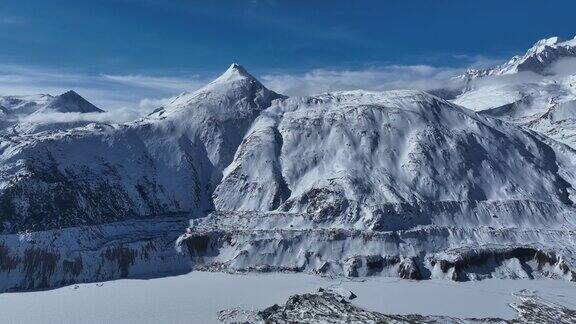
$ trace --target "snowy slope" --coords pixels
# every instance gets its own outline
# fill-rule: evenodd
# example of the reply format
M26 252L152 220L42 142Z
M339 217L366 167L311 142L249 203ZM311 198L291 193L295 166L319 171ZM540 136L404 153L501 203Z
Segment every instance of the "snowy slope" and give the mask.
M155 128L165 133L155 136L160 139L167 135L171 137L186 137L193 143L199 142L206 154L213 170L204 170L211 175L211 180L214 187L220 179L222 170L231 162L235 152L248 128L261 111L270 106L272 101L284 97L267 89L241 66L234 63L218 78L203 88L192 93L184 93L174 98L164 107L157 109L145 119L136 122L132 127L141 128Z
M495 77L490 80L491 82L482 83L480 82L471 89L458 97L453 102L475 111L481 111L486 114L506 120L520 123L534 120L540 118L550 110L553 106L576 100L576 85L574 75L560 78L544 78L537 80L525 82L521 79L510 82L506 82L505 77Z
M20 96L8 96L0 97L0 105L3 111L8 114L20 116L25 115L29 115L33 113L52 112L57 112L64 113L71 112L86 113L103 112L103 111L89 102L74 91L71 90L57 96L53 96L45 94L40 95Z
M576 127L574 118L573 105L576 100L576 71L570 68L571 64L563 65L557 65L563 62L574 62L576 58L576 38L568 41L562 41L557 37L539 41L521 57L516 57L504 64L493 68L479 71L470 71L459 78L468 80L466 91L452 101L457 104L484 114L522 125L571 146L576 147L574 136Z
M574 172L575 153L572 149L516 126L483 116L423 92L409 91L371 92L353 91L277 101L254 122L214 194L214 204L218 212L195 222L179 242L201 269L220 269L272 271L284 270L353 276L384 274L409 278L448 278L463 280L488 276L519 277L549 276L576 279L570 269L574 261ZM535 259L539 254L546 255L544 261Z
M0 97L0 106L2 107L2 111L8 114L24 115L32 113L48 105L54 100L53 96L45 94L40 95L18 96L6 96Z
M564 40L559 37L551 37L551 38L539 40L522 56L515 56L505 63L492 68L477 70L469 70L463 77L469 79L490 76L495 76L519 73L520 72L533 72L539 74L547 74L552 63L564 58L576 57L576 38L569 40Z
M282 202L282 210L298 212L321 210L323 202L345 200L335 205L345 208L361 209L382 204L427 201L497 201L528 200L572 204L570 184L559 174L554 151L532 135L495 120L485 118L423 92L409 91L396 91L377 93L357 91L327 94L314 97L289 99L278 103L266 111L254 124L240 147L233 163L226 169L224 179L215 192L215 205L218 210L273 210Z
M196 217L211 207L211 193L253 119L275 99L281 97L266 89L239 66L233 65L222 76L204 88L190 94L184 94L174 99L171 103L145 118L132 123L120 125L94 124L69 130L34 134L5 136L0 144L0 204L3 211L2 231L39 230L86 224L96 224L133 218L152 217L190 213Z

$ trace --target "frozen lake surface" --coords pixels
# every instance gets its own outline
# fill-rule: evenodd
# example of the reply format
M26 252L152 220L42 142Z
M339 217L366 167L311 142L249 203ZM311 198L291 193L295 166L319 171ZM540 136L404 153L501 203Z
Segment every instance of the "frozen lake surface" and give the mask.
M20 293L10 293L0 294L0 311L3 323L155 323L163 322L178 323L217 323L217 311L238 307L244 309L262 309L277 303L283 305L290 295L315 291L321 287L339 285L359 295L352 302L366 309L385 313L404 314L445 315L459 317L491 317L514 318L517 314L507 304L519 301L511 294L524 289L536 291L543 298L576 310L576 283L557 280L501 280L497 279L460 283L439 280L411 281L380 277L358 281L325 278L303 274L235 274L200 272L194 272L184 275L146 280L135 279L75 285L52 290Z

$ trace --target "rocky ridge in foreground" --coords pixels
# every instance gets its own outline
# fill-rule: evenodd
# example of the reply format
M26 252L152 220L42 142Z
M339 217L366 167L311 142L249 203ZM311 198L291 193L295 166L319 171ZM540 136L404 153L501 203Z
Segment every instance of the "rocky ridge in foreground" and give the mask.
M528 291L521 291L513 295L521 302L510 304L519 313L516 319L509 320L498 318L457 318L445 316L434 316L413 314L409 315L395 315L366 310L355 305L350 300L355 298L354 294L343 295L338 291L320 289L318 292L291 296L284 305L275 305L258 312L235 309L224 310L219 313L219 320L223 322L262 323L413 323L452 323L457 324L492 323L574 323L576 319L576 311L540 298L536 293Z

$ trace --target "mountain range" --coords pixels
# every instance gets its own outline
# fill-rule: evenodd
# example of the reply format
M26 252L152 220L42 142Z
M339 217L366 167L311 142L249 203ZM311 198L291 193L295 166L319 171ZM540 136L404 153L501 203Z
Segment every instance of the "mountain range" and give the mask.
M49 112L98 113L102 111L72 91L58 96L0 97L3 125L0 141L0 291L34 289L79 282L104 280L124 277L155 276L195 269L226 271L303 271L317 274L352 277L382 275L413 279L444 278L454 280L471 280L491 277L524 278L549 277L576 281L576 149L575 143L576 73L570 73L571 60L576 58L576 41L553 38L537 42L528 52L494 68L469 71L455 79L460 81L459 89L434 92L456 94L444 97L413 90L334 92L304 97L287 97L269 90L237 63L218 78L198 91L182 93L144 118L121 124L94 122L37 127L22 117Z

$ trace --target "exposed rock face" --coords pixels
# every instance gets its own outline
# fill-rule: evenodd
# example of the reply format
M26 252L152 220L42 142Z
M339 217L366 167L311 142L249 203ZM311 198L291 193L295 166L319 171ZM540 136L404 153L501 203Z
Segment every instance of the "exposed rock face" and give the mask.
M453 280L462 281L482 279L488 277L495 276L513 279L520 278L531 278L542 276L554 278L562 278L571 281L576 281L576 272L565 264L563 259L557 257L554 253L528 247L487 247L478 249L472 248L465 248L453 250L429 256L426 261L430 265L432 273L443 274Z
M98 226L87 226L22 234L0 235L0 292L50 288L75 283L101 281L114 279L162 276L168 273L184 273L190 270L190 259L177 253L173 243L187 223L186 217L177 219L160 219L152 221L134 221L115 223Z
M490 278L550 278L574 280L574 231L517 228L499 229L484 227L466 229L453 227L426 226L408 230L380 231L323 227L327 224L314 223L312 215L249 213L236 214L220 212L194 222L188 233L180 237L178 243L194 262L194 268L204 270L251 271L301 271L324 275L359 277L381 275L411 279L439 278L460 281Z
M418 280L422 278L422 276L417 266L415 261L409 258L406 258L400 263L398 271L398 275L400 278Z

